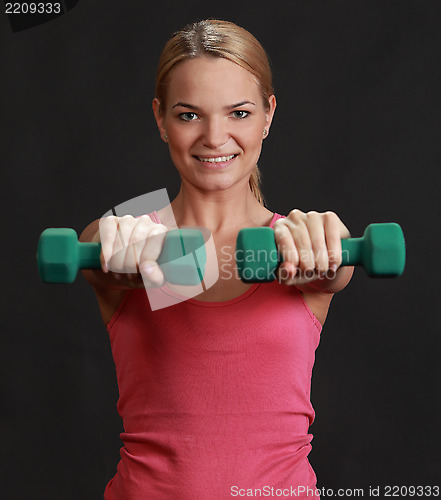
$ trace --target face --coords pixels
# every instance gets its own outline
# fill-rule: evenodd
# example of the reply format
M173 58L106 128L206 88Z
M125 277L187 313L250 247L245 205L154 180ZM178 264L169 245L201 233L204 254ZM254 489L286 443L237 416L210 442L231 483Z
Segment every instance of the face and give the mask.
M167 91L167 108L159 114L159 102L156 98L153 103L154 112L162 138L168 143L172 160L179 172L183 183L191 185L205 191L225 190L237 186L247 186L249 177L259 158L265 129L269 131L276 104L274 96L269 99L269 110L265 109L256 78L252 74L236 64L223 58L213 58L201 57L179 63L169 74L169 83Z

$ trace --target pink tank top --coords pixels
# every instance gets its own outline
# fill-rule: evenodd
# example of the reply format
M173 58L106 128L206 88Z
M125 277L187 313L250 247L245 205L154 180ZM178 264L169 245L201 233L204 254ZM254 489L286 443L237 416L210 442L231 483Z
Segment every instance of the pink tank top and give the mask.
M310 399L310 384L316 349L319 342L321 326L296 288L273 282L253 285L239 297L223 302L206 302L192 299L152 312L144 289L129 291L107 326L115 365L119 390L118 410L123 422L121 457L116 474L106 487L104 498L110 500L220 500L246 496L248 490L261 490L261 494L285 490L285 496L315 498L316 477L308 461L312 437L307 430L315 418ZM281 216L275 213L270 227Z

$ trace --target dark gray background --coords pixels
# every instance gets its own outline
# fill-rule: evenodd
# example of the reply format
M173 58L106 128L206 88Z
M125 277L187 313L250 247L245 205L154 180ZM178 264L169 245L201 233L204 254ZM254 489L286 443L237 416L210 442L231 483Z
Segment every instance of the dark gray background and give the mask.
M158 133L151 109L156 67L161 49L171 33L193 20L214 17L235 21L256 35L270 55L278 105L270 136L265 142L260 163L268 207L283 214L294 208L336 211L356 237L372 222L400 222L406 235L408 258L404 276L391 280L371 280L359 269L349 287L335 297L321 339L313 375L312 399L317 416L311 430L314 436L310 460L318 476L319 488L366 488L374 485L440 485L439 259L440 123L440 1L278 1L168 2L83 0L65 15L35 27L13 33L5 14L0 15L1 56L2 254L4 282L1 343L2 497L9 499L98 499L115 471L119 456L121 423L116 411L117 387L108 339L92 291L81 277L70 286L42 285L37 274L35 258L38 235L47 227L74 227L78 232L116 204L165 186L173 199L180 182Z

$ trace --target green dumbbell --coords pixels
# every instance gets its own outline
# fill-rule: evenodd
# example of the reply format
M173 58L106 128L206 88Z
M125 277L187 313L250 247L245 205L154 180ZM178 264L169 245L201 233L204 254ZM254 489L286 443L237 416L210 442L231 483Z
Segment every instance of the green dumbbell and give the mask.
M403 232L400 226L395 223L377 223L368 225L362 238L342 239L342 266L359 265L364 267L368 276L375 277L395 277L402 274L405 264L405 242ZM275 273L280 263L281 256L277 250L273 229L266 227L246 228L239 231L236 247L236 261L239 275L242 281L249 283L273 281L276 277Z
M79 242L77 234L73 229L65 228L49 228L42 233L39 239L37 253L37 263L40 276L45 283L72 283L75 279L79 269L101 269L100 257L101 243L95 243ZM201 282L204 274L206 262L205 242L202 232L196 229L185 228L167 231L162 251L157 261L164 273L165 279L170 283L181 285L195 285Z

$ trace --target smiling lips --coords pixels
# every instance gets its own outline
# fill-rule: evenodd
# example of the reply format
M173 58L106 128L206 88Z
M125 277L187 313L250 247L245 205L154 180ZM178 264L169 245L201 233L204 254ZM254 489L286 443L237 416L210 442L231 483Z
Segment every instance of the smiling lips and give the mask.
M228 156L210 157L195 156L199 161L211 163L220 163L227 162L239 155L237 154L233 154Z

